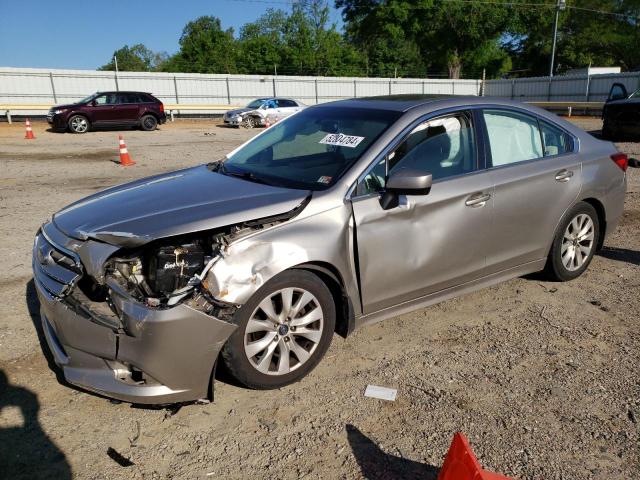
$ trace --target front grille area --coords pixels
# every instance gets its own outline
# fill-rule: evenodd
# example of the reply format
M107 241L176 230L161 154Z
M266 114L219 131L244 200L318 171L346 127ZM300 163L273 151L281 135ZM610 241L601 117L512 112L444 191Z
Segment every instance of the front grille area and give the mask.
M51 119L52 121L54 116L54 112L53 110L49 110L47 114L47 120L51 121Z
M33 254L34 278L39 285L48 292L55 297L61 298L68 294L82 274L82 268L81 263L77 255L55 244L51 241L40 231L36 237Z

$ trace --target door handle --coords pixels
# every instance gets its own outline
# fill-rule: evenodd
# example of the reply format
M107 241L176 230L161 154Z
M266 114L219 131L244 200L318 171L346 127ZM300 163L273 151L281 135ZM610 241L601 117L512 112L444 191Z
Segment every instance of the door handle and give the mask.
M465 202L465 206L476 207L474 208L483 207L486 203L491 197L491 194L479 193L475 193L468 197Z
M557 181L565 183L569 181L574 174L574 172L569 170L563 169L556 174L555 179Z

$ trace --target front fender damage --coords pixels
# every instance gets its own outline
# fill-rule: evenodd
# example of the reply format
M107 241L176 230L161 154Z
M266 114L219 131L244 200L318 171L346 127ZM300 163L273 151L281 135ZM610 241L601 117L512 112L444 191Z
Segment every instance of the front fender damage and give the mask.
M208 271L202 285L218 300L239 305L246 303L253 294L272 277L288 268L307 262L309 258L307 251L298 245L284 242L264 242L247 240L235 244L229 245L214 262Z

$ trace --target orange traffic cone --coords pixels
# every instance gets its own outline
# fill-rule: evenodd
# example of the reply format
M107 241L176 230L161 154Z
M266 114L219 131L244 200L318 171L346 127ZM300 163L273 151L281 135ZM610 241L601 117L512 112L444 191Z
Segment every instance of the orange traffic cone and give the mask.
M136 164L131 158L129 154L125 143L122 135L119 135L119 141L120 161L120 165L125 166L131 166Z
M31 126L31 124L28 118L27 117L25 124L26 130L25 137L23 138L28 139L35 139Z
M438 476L438 480L511 480L510 478L493 472L484 471L475 457L472 451L468 441L464 435L458 432L454 436L450 447Z

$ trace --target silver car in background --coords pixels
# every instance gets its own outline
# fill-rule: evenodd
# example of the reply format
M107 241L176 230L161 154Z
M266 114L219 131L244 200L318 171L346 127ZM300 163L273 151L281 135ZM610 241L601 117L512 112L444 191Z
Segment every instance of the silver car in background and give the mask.
M297 100L285 98L277 98L262 98L251 101L246 107L227 111L223 116L224 125L251 128L265 126L269 123L272 124L285 118L294 113L295 113L307 107Z
M621 218L625 194L628 159L610 143L599 140L548 112L512 101L476 97L392 96L354 99L313 106L269 128L217 162L147 178L100 192L66 207L40 228L34 243L33 268L46 339L68 382L110 397L138 403L169 403L211 398L215 365L222 364L241 384L257 389L278 388L301 379L319 363L336 332L344 336L365 325L519 276L543 270L551 278L563 282L580 276Z

